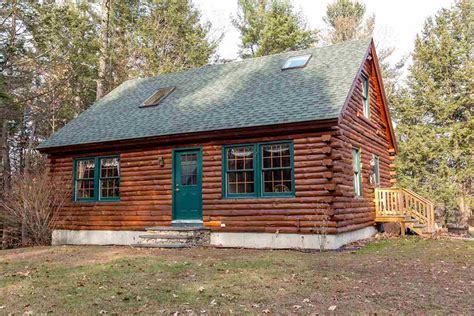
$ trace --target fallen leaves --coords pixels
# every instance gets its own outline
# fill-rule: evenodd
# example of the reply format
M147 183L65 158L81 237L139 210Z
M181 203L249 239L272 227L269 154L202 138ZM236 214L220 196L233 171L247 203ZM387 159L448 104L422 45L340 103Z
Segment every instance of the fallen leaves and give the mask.
M30 277L31 271L28 270L24 272L21 271L17 272L14 274L15 276L26 277Z

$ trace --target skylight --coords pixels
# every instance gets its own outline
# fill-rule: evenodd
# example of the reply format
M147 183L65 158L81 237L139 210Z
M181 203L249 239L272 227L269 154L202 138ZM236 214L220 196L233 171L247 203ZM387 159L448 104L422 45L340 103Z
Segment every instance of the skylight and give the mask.
M283 64L282 70L296 68L300 68L305 67L311 57L311 54L306 54L308 55L304 55L296 56L288 58L284 65Z
M161 88L159 89L155 92L146 100L144 102L140 107L149 107L158 105L161 101L167 97L175 88L176 87L164 87L166 88Z

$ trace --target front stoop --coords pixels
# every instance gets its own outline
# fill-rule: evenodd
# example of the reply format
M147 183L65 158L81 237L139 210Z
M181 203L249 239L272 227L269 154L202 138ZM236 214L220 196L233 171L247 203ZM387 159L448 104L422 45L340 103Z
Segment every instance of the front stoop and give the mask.
M169 227L152 227L146 228L146 234L139 236L139 243L131 245L135 247L152 248L187 248L204 246L208 246L210 243L210 229L203 227L190 227L186 226L182 227L175 227L171 226Z

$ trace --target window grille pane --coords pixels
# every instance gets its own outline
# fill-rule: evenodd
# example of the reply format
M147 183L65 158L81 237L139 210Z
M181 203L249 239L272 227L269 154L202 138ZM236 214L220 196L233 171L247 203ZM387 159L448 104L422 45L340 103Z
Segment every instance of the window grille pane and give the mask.
M181 154L180 157L181 180L181 185L197 185L197 155L195 154Z
M267 170L263 171L264 192L274 192L272 193L281 192L291 192L292 188L292 174L291 169L281 169L279 170Z
M263 169L278 168L282 168L291 167L290 147L289 144L283 144L281 145L268 145L262 146L263 156Z
M79 160L77 163L77 179L93 179L94 177L95 165L95 161L96 160L93 159L89 160Z
M252 145L247 147L243 147L227 148L227 170L249 170L253 169L253 155L254 155Z
M94 198L94 180L77 180L76 183L76 192L77 198L81 199L85 199Z
M228 193L233 194L243 194L254 193L254 175L253 171L242 171L238 172L228 172L227 177L227 183Z
M119 179L104 179L106 180L101 180L101 197L104 198L114 198L119 197Z
M109 178L118 177L119 175L119 159L117 158L104 158L106 159L101 159L101 178Z

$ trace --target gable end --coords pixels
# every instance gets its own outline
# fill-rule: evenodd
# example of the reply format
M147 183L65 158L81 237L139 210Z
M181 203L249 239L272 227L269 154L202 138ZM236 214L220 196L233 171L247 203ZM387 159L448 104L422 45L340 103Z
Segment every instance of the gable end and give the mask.
M381 114L381 118L385 127L386 138L390 145L390 148L396 153L398 150L395 134L389 111L388 103L384 87L380 68L373 40L372 39L358 70L341 111L338 119L339 125L342 124L343 117L347 114L349 104L352 100L357 103L358 96L355 95L358 88L362 86L360 81L363 76L368 76L370 81L372 81L371 86L375 87L378 91L372 91L372 94L376 94L380 99L375 100L380 107ZM357 112L357 116L362 119L370 120L372 119L361 118L363 115L363 101L360 97L360 111ZM368 62L370 65L370 73L366 73L365 70Z

